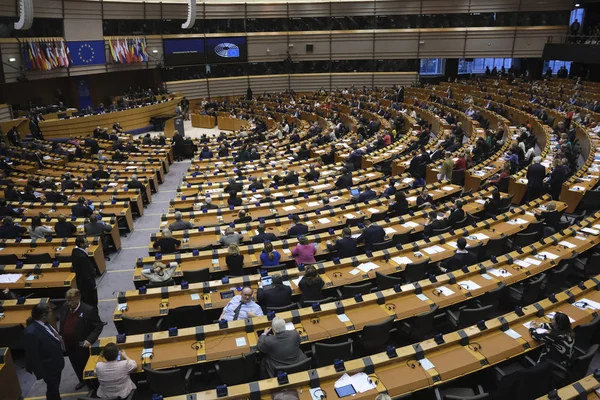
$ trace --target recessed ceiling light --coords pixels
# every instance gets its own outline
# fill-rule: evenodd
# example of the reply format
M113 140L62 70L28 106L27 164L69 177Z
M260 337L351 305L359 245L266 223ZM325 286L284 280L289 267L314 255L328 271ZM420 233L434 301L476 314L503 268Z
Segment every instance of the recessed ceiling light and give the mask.
M15 57L11 57L7 60L10 62L15 62L16 60L16 58Z
M157 51L159 50L156 49L152 50L152 53L156 53L155 54L159 52Z

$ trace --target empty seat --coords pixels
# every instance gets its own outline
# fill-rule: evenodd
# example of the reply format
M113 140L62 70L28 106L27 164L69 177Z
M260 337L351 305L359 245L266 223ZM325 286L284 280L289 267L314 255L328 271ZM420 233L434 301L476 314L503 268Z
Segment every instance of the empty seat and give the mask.
M192 283L205 282L210 280L210 272L209 268L204 268L204 269L189 271L183 271L183 279L189 283Z
M220 378L221 382L229 386L231 386L250 382L256 379L258 370L258 364L256 351L238 356L221 358L215 366L216 371Z
M341 343L331 344L321 343L317 342L312 344L312 356L315 360L317 368L333 364L335 360L339 360L346 361L352 359L353 355L353 341L349 339L346 341Z

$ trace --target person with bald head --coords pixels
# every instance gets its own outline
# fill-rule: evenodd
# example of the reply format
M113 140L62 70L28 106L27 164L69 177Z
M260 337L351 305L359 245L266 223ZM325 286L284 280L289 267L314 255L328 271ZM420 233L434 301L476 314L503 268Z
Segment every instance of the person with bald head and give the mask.
M262 309L253 299L254 292L253 288L246 286L242 290L240 295L234 296L224 308L220 318L222 320L233 321L246 319L264 315Z

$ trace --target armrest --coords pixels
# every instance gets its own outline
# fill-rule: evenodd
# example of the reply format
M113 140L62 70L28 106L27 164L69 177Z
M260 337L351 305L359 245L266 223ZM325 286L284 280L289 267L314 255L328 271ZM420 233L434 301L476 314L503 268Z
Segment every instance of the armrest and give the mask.
M506 376L506 375L502 369L500 367L496 366L495 365L494 369L497 375L501 377L502 378Z
M524 359L526 361L531 365L529 366L535 366L537 364L533 359L528 356L525 356Z
M457 323L460 316L460 311L457 313L456 313L451 310L447 310L447 314L450 320L455 324Z
M341 300L343 299L341 291L339 288L334 289L336 290L337 297L340 301Z
M585 267L586 263L585 263L579 259L575 259L575 264L577 264L581 266L581 267Z
M186 383L187 384L188 384L191 376L193 372L193 367L191 367L187 369L184 379Z
M553 366L555 370L560 370L558 371L564 374L567 375L568 373L567 369L553 360L552 360L548 358L548 359L544 361L548 361Z
M435 387L434 390L436 400L442 400L441 394L438 387Z
M156 324L157 331L160 331L161 329L161 327L163 320L161 317Z

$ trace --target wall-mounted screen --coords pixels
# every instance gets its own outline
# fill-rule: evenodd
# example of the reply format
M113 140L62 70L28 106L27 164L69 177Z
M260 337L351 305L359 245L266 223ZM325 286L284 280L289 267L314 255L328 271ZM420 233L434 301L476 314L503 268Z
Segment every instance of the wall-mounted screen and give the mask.
M169 66L203 64L205 63L204 45L204 38L191 38L189 39L164 39L164 52L165 64Z
M247 45L245 37L227 37L223 38L207 38L205 42L207 63L212 64L226 63L243 62L247 62Z

